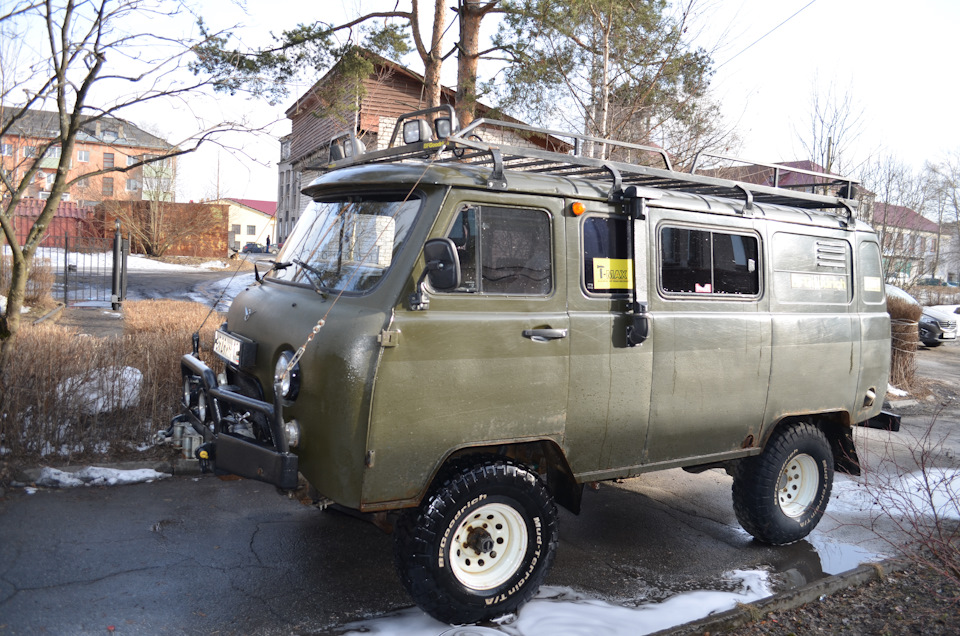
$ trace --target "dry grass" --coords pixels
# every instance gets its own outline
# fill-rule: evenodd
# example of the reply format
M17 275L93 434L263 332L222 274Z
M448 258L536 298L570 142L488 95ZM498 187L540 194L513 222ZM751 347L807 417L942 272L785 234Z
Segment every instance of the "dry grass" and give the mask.
M202 305L181 301L140 301L125 303L126 332L122 337L104 338L88 336L52 323L23 327L12 360L3 371L5 391L0 400L0 453L17 461L69 462L108 451L113 458L127 450L149 446L156 431L167 426L171 417L180 410L180 357L191 350L192 335L210 311ZM213 367L212 333L223 317L211 314L201 333L201 357Z
M919 342L918 331L918 321L922 312L921 307L895 296L888 296L887 301L888 311L891 317L891 357L890 384L904 390L910 391L916 384L916 364L915 357Z
M33 262L27 282L24 301L25 305L42 309L53 308L56 304L51 293L56 277L56 273L49 260L36 258ZM6 293L10 287L12 267L12 260L10 256L4 255L0 264L0 288Z

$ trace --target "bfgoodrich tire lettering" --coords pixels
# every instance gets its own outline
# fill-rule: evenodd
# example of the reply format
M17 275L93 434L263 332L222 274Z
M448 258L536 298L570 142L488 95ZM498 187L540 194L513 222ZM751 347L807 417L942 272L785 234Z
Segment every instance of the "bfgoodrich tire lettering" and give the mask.
M439 620L451 623L471 623L496 617L515 610L535 594L552 563L557 543L557 511L553 499L539 478L527 469L508 460L495 460L461 468L449 476L425 500L419 509L407 513L398 525L396 533L396 565L401 581L420 608Z
M761 454L740 461L734 474L733 491L734 510L741 526L759 541L775 545L782 545L796 542L809 534L822 517L831 493L834 470L830 445L822 431L810 423L795 423L776 431Z

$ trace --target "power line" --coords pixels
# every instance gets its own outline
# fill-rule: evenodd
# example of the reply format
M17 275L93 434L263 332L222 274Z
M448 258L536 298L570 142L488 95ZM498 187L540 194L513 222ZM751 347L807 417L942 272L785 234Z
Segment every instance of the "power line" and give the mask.
M793 14L781 22L759 38L743 49L721 64L716 67L716 69L721 68L738 57L781 27L798 15L807 8L816 2L816 0L811 0L808 3Z

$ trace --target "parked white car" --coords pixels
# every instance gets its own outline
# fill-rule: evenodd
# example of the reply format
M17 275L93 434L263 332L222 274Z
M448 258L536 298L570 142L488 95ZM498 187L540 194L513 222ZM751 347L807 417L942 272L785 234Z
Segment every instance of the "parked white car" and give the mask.
M934 347L939 346L944 342L954 342L957 337L957 314L944 311L939 307L960 307L953 304L953 306L924 307L922 315L919 321L919 339L926 347Z

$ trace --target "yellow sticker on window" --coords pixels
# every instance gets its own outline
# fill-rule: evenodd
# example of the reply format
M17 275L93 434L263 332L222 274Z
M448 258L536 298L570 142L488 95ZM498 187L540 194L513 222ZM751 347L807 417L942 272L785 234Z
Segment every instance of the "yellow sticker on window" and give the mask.
M593 258L593 281L595 290L608 289L631 289L633 285L633 264L632 259Z

